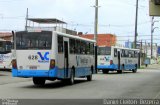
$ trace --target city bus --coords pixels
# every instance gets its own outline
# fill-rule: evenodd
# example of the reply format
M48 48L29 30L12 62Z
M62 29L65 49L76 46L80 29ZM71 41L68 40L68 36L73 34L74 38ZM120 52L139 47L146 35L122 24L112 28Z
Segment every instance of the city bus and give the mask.
M12 64L12 73L13 77L16 77L33 78L33 83L36 85L44 85L46 80L60 80L64 81L69 84L74 84L74 79L77 78L85 78L89 81L93 80L92 79L92 75L95 71L95 66L94 45L95 41L93 40L82 38L78 36L63 33L54 31L37 30L39 31L35 32L32 30L33 31L28 31L12 32L14 36L14 48Z
M12 62L12 51L11 53L12 46L12 42L11 41L7 41L2 39L0 39L0 69L4 69L4 70L13 68L12 67L11 60Z
M110 71L117 71L117 73L121 73L126 70L126 71L128 70L129 71L133 71L135 74L137 71L137 70L139 59L139 49L136 49L124 48L113 46L109 47L105 47L101 46L103 47L98 47L98 61L97 68L98 70L102 70L103 73L108 73Z

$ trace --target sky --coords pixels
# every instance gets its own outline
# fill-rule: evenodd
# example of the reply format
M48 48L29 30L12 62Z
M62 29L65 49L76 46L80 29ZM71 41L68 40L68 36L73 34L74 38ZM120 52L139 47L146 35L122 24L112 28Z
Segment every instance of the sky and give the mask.
M67 28L72 29L74 29L79 32L94 34L94 20L95 10L93 6L95 5L95 0L0 0L0 31L23 30L24 30L26 13L27 7L29 10L29 18L56 18L64 21L67 22ZM111 33L117 35L117 39L118 43L123 43L126 41L133 41L134 39L135 24L136 0L99 0L99 4L98 23L98 32L99 34L104 33ZM149 15L149 0L139 0L138 23L138 35L137 40L145 42L150 43L151 25L151 18ZM153 43L158 43L159 46L160 44L160 39L159 35L160 31L160 28L156 28L154 31L153 36ZM160 27L160 22L155 22L154 27ZM155 16L154 21L160 21L160 17L156 17Z

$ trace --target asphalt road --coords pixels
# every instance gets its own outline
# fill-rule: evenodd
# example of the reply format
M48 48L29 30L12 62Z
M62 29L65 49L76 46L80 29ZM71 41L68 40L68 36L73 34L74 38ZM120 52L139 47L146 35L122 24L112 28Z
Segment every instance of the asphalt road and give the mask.
M3 99L56 99L160 99L160 70L158 65L157 68L152 69L152 68L143 69L139 69L137 73L127 72L126 72L122 74L117 74L116 72L112 72L109 74L105 74L99 73L94 75L93 77L93 81L89 82L84 79L76 79L75 84L71 86L64 84L60 81L47 81L45 86L42 87L34 86L32 82L32 79L28 78L14 78L12 77L10 72L6 72L0 71L0 98Z

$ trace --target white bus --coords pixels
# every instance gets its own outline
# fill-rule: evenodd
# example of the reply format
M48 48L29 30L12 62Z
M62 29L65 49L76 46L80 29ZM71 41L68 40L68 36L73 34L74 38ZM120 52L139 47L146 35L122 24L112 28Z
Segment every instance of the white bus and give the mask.
M110 71L117 71L118 73L122 73L124 70L133 71L134 73L138 71L137 70L139 59L139 49L134 49L124 48L112 46L110 47L98 47L98 61L97 68L98 70L102 70L103 73L108 73Z
M12 42L11 41L7 41L2 39L0 41L0 69L11 69L12 67L11 60L12 62L12 55L11 51L12 47Z
M31 32L27 31L15 32L14 35L14 43L15 41L14 47L14 51L12 63L12 75L15 77L32 77L33 79L33 83L36 85L44 85L46 80L62 80L70 84L74 84L74 78L79 77L86 77L88 81L92 81L92 73L94 73L95 69L94 64L95 66L94 49L94 45L95 41L87 39L72 35L62 33L54 31L47 31L39 30L39 32Z

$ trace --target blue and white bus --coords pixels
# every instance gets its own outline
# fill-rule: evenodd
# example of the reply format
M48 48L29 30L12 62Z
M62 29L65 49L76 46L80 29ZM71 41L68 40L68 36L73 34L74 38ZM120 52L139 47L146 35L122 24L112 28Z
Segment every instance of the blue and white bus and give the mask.
M13 68L12 67L11 60L12 62L12 51L11 53L12 46L12 42L11 41L7 41L2 39L0 39L0 69L4 69L4 70Z
M126 70L130 71L137 72L138 63L139 59L139 49L133 49L117 47L116 46L112 46L110 47L98 47L98 64L97 68L98 70L102 70L103 73L108 73L110 71L118 71L116 72L121 73Z
M94 49L94 45L95 41L87 39L72 35L62 33L54 31L48 31L38 30L38 32L33 32L33 30L31 31L26 31L14 32L14 48L12 64L12 75L15 77L22 77L26 78L30 77L33 78L33 83L36 85L44 85L46 80L62 80L70 84L74 84L74 78L79 77L86 77L88 81L92 81L92 74L94 73L95 69L94 65L95 65Z

